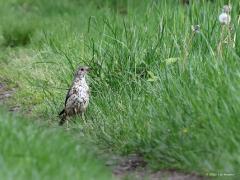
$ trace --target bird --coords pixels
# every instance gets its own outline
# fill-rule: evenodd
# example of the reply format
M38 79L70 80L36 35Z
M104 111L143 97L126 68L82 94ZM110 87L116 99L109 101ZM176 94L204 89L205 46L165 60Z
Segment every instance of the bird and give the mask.
M64 108L59 114L60 119L59 124L60 126L64 124L66 122L68 122L67 118L73 116L77 115L81 115L82 119L84 119L84 113L86 110L88 106L89 102L90 92L89 87L86 81L86 76L90 70L90 68L86 66L80 66L77 70L74 77L73 82L67 93L65 100L65 106Z

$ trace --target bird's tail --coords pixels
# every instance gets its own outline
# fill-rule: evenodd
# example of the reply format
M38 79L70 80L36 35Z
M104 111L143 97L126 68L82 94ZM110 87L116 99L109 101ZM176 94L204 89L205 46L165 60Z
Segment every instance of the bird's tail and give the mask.
M60 127L61 126L65 123L66 119L66 115L65 110L64 108L59 114L59 116L61 119L59 122Z

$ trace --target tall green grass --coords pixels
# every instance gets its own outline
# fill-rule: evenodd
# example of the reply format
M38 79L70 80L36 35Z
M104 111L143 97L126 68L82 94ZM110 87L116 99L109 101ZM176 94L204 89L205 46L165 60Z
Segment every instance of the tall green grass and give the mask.
M28 47L15 48L14 53L7 51L8 62L1 74L16 82L21 88L16 96L17 100L23 103L26 107L34 105L33 114L48 120L52 125L57 123L56 115L63 106L64 96L71 82L74 71L79 64L89 65L93 69L88 80L91 84L92 94L91 101L87 115L87 124L83 124L79 118L79 123L83 126L84 132L91 140L103 148L110 149L116 153L126 154L132 152L141 154L153 168L174 168L202 173L210 172L238 173L240 163L238 155L240 150L238 130L240 126L239 119L240 108L239 43L239 26L237 22L239 5L236 1L232 1L233 9L232 14L232 36L236 33L236 47L234 48L229 44L224 44L221 54L217 52L222 26L216 21L225 1L195 1L189 6L184 6L172 1L122 1L119 5L116 1L81 3L78 7L75 0L65 5L66 1L61 0L57 8L43 1L37 3L26 1L39 12L29 12L37 16L40 24L31 37L31 41ZM193 35L191 25L200 24L201 33ZM16 69L21 80L17 80L16 75L8 72Z

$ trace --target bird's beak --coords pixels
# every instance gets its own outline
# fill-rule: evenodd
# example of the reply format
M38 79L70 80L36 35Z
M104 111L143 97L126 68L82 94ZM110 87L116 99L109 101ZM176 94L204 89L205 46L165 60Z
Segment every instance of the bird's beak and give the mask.
M88 71L86 72L90 72L91 70L92 69L88 67L86 70Z

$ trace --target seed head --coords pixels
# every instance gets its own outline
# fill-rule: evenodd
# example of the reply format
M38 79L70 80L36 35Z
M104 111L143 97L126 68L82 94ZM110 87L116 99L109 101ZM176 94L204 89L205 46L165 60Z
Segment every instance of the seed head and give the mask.
M219 20L221 24L225 25L229 25L231 20L231 18L230 13L232 8L231 5L224 5L222 9L222 13L219 15Z
M224 5L222 11L224 13L230 14L231 10L232 10L232 6L230 5Z
M219 20L221 24L225 25L229 25L231 21L231 16L228 14L224 12L219 15Z
M192 31L195 33L200 33L200 25L192 25Z

